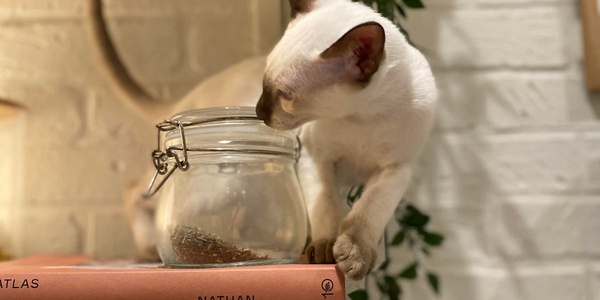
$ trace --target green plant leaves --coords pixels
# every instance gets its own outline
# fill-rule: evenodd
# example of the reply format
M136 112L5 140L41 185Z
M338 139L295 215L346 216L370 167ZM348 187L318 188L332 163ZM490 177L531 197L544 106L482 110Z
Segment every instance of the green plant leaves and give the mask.
M361 2L366 5L370 7L372 6L372 4L376 1L374 0L351 0L354 2Z
M422 0L402 0L403 3L407 6L411 8L423 8L425 7L421 1Z
M404 240L405 236L405 232L403 231L399 231L395 236L391 242L392 247L393 246L397 246L401 245Z
M368 294L365 289L359 289L361 290L357 290L347 295L352 300L367 300L369 299Z
M401 289L400 287L394 278L390 276L384 276L384 279L385 285L387 289L385 291L381 291L387 293L388 296L390 300L398 300L401 293Z
M401 272L398 276L401 278L409 279L413 279L416 278L417 272L417 268L418 264L416 263L414 263L412 264Z
M396 12L403 18L407 18L406 7L413 9L418 9L425 8L421 0L351 0L354 2L361 2L367 6L371 7L376 8L379 13L390 20L394 23L401 29L402 28L397 17ZM376 7L373 5L377 3Z
M422 228L423 227L428 223L430 219L428 216L424 215L420 214L422 215L413 215L409 218L407 218L406 223L406 225L418 228Z
M435 273L429 272L427 275L428 281L430 285L437 295L438 293L439 295L439 281L438 277Z
M410 39L409 35L400 23L400 19L399 15L403 18L407 18L406 8L414 9L418 9L425 8L421 0L351 0L354 2L360 2L364 4L369 7L375 8L383 16L393 22L398 28L401 33L406 37L407 41L410 45L415 46ZM377 4L376 6L373 4Z
M395 11L394 11L396 4L394 0L390 1L391 0L376 0L377 4L377 8L379 12L380 13L386 18L393 21L395 20Z
M402 294L402 290L399 279L410 280L416 280L419 270L427 275L427 282L435 293L439 295L440 289L438 275L420 267L420 255L415 254L419 252L429 256L431 248L440 246L444 240L444 236L440 233L428 231L426 228L431 218L426 214L422 212L413 205L409 204L395 215L395 219L400 226L400 230L394 235L390 242L386 237L386 254L387 252L387 247L396 246L407 244L414 254L414 262L408 266L399 273L394 274L390 274L388 269L392 262L387 256L386 259L377 270L374 270L369 276L369 278L374 278L378 288L385 299L394 300L399 300ZM347 196L347 201L351 205L358 201L365 189L364 185L352 187ZM348 294L349 299L354 300L369 300L369 295L365 289L361 289ZM378 2L383 0L373 0Z
M423 235L423 239L426 244L433 246L437 246L441 245L444 239L444 238L441 234L429 232L424 232Z
M381 265L378 269L379 270L383 270L381 271L387 270L388 267L390 263L390 260L388 259L386 259Z
M405 18L407 17L403 7L398 4L396 4L396 8L402 17Z
M353 186L350 190L347 196L347 202L350 207L352 207L360 198L361 197L364 190L364 185L360 185L358 186Z
M383 277L378 278L377 283L377 285L379 289L382 294L387 295L390 300L398 300L402 291L400 285L399 285L394 277L388 275L384 275Z
M405 210L405 214L399 221L399 225L407 227L412 227L421 230L426 226L430 219L430 217L424 214L412 205L408 205Z

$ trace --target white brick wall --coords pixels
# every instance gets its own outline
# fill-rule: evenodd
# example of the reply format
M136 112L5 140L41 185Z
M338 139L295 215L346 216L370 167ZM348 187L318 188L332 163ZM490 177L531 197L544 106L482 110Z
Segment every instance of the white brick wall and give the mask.
M419 11L411 14L411 22L407 22L407 29L412 35L414 42L424 49L432 49L436 55L432 56L430 61L433 66L441 68L494 68L501 67L524 68L542 68L564 66L567 62L565 47L561 42L564 38L560 34L561 17L564 13L565 7L525 8L495 7L491 9L451 9ZM437 35L423 35L419 32L437 32ZM442 46L444 51L434 51Z
M469 300L572 299L600 299L600 128L598 106L583 88L580 28L575 0L428 0L424 11L411 10L405 25L415 43L427 53L434 68L441 94L438 121L409 197L432 216L431 229L445 233L447 243L426 264L441 275L443 299ZM138 176L150 164L146 156L154 145L154 130L151 124L109 90L93 58L84 26L82 1L72 0L0 0L0 97L21 104L27 112L17 119L0 120L0 145L10 139L21 156L0 165L0 174L12 173L18 161L21 171L0 186L0 239L0 246L9 247L19 256L42 252L87 253L107 257L131 255L134 247L121 211L120 194L124 183ZM167 102L176 100L205 77L237 61L267 51L280 33L278 0L176 1L146 0L125 1L105 0L110 30L128 68L144 87ZM434 299L423 281L406 285L406 299ZM398 269L406 258L405 250L394 251ZM2 145L0 155L12 151ZM20 222L7 221L9 215Z
M444 280L441 284L442 294L440 298L447 299L505 300L503 299L520 300L541 299L546 300L597 299L589 297L588 290L587 272L584 266L580 264L559 264L547 265L540 263L533 263L529 264L519 264L511 265L509 270L501 270L497 268L477 267L462 268L458 265L444 269L438 270ZM406 299L429 299L434 297L426 285L420 284L411 285L405 292Z
M432 215L431 228L446 234L446 242L426 264L441 275L442 287L441 299L498 299L600 299L598 258L600 249L600 125L593 98L584 89L581 61L581 34L576 1L546 0L533 1L465 0L444 1L428 0L424 11L410 11L406 27L415 43L424 49L431 60L441 93L439 115L434 133L422 159L420 176L415 181L410 198ZM424 281L407 284L407 299L435 299ZM394 254L406 260L406 250L397 250Z
M68 253L84 253L107 257L132 255L134 250L131 233L123 215L121 194L125 184L141 175L151 165L150 152L155 144L155 131L153 123L133 109L130 103L121 99L109 88L90 47L90 37L85 24L84 0L0 0L0 98L23 106L25 113L19 118L0 119L0 181L0 247L10 249L16 257L45 252ZM185 0L171 1L149 0L118 1L104 0L109 30L125 63L142 86L164 101L175 102L204 78L238 61L267 52L277 40L281 31L279 0Z
M185 0L171 1L151 0L123 1L107 0L106 5L106 14L118 48L125 50L120 52L125 63L134 76L141 81L148 90L168 101L178 100L202 79L232 64L246 58L268 52L281 34L279 0L251 0L193 1Z

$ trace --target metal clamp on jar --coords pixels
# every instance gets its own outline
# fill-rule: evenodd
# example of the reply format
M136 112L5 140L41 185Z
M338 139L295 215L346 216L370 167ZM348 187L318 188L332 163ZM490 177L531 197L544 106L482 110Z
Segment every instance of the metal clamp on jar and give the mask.
M292 263L297 262L306 242L308 225L304 204L294 165L299 155L299 142L294 133L274 130L257 119L253 107L227 107L196 110L181 113L158 125L158 149L153 152L156 173L149 186L147 194L152 195L161 189L160 202L157 210L158 246L161 258L168 267L214 267Z

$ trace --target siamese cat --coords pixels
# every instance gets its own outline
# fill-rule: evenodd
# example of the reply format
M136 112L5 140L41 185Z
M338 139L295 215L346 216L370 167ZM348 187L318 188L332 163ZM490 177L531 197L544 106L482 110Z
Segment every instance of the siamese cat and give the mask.
M292 0L292 19L283 37L268 56L263 83L263 91L256 108L257 115L269 126L282 130L290 130L301 126L300 133L303 149L297 168L309 215L312 241L305 252L311 261L317 263L336 263L345 275L353 279L363 278L373 268L376 256L376 247L410 182L413 164L431 128L436 104L436 87L429 65L421 53L409 44L393 23L366 6L346 0ZM358 184L366 184L361 198L345 217L342 213L339 191Z
M394 24L368 7L348 0L291 0L291 20L283 36L267 58L262 85L262 93L256 104L257 116L269 126L281 130L298 130L303 147L297 170L307 207L311 226L311 241L305 251L311 263L336 263L342 272L351 279L363 279L374 267L377 246L381 239L387 223L392 217L410 182L414 163L432 125L437 98L435 82L428 63L421 53L410 45ZM358 184L365 184L363 195L347 214L343 214L341 193Z

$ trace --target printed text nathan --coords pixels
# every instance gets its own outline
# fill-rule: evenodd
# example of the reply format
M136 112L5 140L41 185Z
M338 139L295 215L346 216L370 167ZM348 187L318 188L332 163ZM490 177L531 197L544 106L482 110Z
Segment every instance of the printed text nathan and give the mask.
M255 299L254 295L232 295L228 296L222 295L218 295L220 296L198 296L198 300L255 300Z

